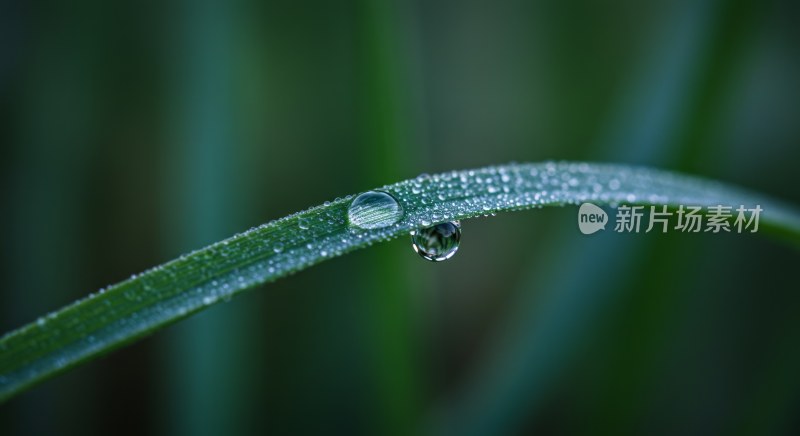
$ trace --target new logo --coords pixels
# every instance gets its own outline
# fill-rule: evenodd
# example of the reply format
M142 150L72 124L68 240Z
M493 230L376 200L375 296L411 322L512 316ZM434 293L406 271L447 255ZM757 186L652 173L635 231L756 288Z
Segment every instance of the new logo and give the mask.
M584 203L579 207L578 218L578 227L583 234L592 234L600 230L604 230L608 220L608 215L603 209L591 203Z

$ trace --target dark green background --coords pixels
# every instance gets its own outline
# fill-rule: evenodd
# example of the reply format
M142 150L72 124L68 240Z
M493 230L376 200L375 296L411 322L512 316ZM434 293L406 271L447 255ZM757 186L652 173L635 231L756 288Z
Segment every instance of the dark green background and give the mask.
M343 195L427 173L516 161L573 159L644 164L721 179L800 204L797 171L800 155L800 9L796 1L708 0L589 2L393 1L10 1L0 3L0 221L3 225L0 325L5 332L108 284L239 231ZM417 258L406 239L384 244L334 260L239 297L41 385L0 406L0 434L394 434L797 434L800 430L800 302L797 283L798 251L763 235L658 234L582 236L577 230L574 208L522 212L464 222L461 249L452 260L436 265Z

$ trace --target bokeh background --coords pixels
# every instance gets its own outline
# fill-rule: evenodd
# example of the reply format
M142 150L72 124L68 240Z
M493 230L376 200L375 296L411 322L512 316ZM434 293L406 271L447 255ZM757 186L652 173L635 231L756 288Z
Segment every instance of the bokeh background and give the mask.
M134 273L250 227L337 197L426 173L509 162L573 159L643 164L721 179L800 204L797 174L800 152L800 6L794 0L516 1L134 1L9 1L0 2L0 221L3 225L0 326L4 332ZM582 236L577 229L574 208L529 211L464 222L461 249L451 261L434 264L418 259L405 239L359 251L247 293L49 381L0 406L0 434L102 435L311 434L799 434L800 422L800 295L797 284L798 250L764 235L652 234Z

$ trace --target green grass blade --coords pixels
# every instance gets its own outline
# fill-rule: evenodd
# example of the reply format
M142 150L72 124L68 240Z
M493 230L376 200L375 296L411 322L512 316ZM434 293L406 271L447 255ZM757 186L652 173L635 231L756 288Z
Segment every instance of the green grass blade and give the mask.
M304 269L330 258L383 241L406 235L412 230L438 222L471 218L497 212L555 205L576 204L588 201L599 205L621 203L707 206L716 205L762 207L761 225L796 243L800 240L800 212L765 196L706 180L657 170L617 165L570 162L536 164L511 164L421 177L378 188L396 197L405 213L397 223L383 228L366 230L353 228L348 224L347 211L352 195L260 226L186 255L102 290L7 334L0 341L0 402L42 380L134 340L245 290Z

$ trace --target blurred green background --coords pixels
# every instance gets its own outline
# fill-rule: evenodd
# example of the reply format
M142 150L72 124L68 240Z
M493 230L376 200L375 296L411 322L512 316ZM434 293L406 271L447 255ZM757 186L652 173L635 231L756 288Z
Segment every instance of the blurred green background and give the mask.
M7 331L103 286L234 233L339 196L426 173L509 162L574 159L650 165L722 179L800 204L797 175L800 152L800 3L790 0L674 0L601 2L519 1L500 2L352 1L11 1L0 2L0 199L3 228L0 327ZM514 213L464 222L460 252L439 265L418 259L405 239L353 253L248 293L32 389L0 407L0 434L104 435L307 434L800 434L800 295L797 284L798 251L762 235L652 234L579 234L573 208Z

